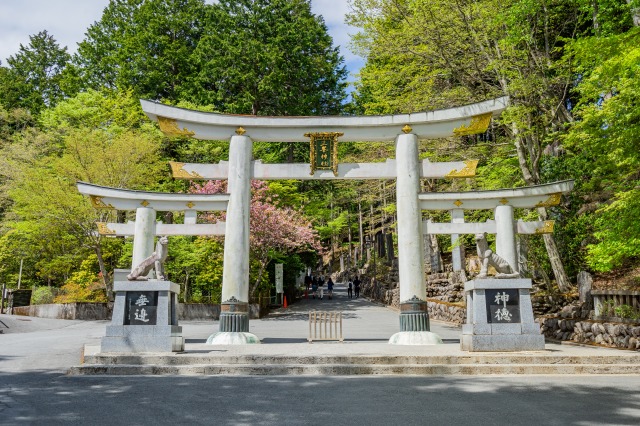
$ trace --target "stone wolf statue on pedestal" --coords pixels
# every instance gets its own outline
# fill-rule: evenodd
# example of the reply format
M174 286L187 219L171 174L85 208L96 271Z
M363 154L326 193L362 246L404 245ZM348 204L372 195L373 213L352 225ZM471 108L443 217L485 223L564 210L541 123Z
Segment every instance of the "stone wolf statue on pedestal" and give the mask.
M519 278L520 276L507 261L492 251L489 247L484 233L479 233L475 235L477 247L477 253L481 263L481 268L477 277L478 279L487 278L488 268L489 266L493 266L497 272L495 278Z
M164 263L167 257L167 252L168 238L164 236L158 239L155 252L154 252L133 269L131 273L127 277L128 280L133 281L144 281L148 280L147 276L152 269L155 268L156 276L157 280L165 280Z

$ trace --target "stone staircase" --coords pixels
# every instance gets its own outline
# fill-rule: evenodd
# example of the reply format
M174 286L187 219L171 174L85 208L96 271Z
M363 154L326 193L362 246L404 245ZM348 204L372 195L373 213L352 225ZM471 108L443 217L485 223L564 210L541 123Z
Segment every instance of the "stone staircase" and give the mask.
M364 355L360 354L333 356L295 355L217 355L195 353L122 355L106 354L86 355L82 365L71 368L69 375L305 375L309 376L380 375L530 375L572 374L589 375L606 374L613 375L640 374L640 353L626 353L618 355L571 355L542 352L503 354L415 355Z

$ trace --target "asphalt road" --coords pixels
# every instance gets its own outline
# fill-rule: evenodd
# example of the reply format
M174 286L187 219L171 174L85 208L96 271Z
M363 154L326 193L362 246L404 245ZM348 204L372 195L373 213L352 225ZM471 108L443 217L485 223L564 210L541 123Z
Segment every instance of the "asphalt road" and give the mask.
M640 424L640 398L638 377L543 377L535 376L513 377L193 377L70 377L44 370L38 371L0 373L0 425L48 425L67 424L90 425L173 425L177 424L230 425L635 425Z

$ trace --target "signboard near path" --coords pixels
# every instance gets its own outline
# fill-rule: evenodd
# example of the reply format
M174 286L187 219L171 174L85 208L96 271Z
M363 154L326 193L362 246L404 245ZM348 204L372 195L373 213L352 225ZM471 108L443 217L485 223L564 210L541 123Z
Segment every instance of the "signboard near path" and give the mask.
M283 264L276 264L275 267L275 275L276 293L280 294L284 292L283 289Z

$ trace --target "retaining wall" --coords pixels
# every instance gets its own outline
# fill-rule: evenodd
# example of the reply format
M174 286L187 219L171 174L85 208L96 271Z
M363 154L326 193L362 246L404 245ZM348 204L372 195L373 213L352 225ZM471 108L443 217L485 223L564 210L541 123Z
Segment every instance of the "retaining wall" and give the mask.
M56 319L79 320L107 320L111 318L112 304L102 303L71 303L67 304L51 304L33 305L13 308L13 315L19 315Z
M70 303L68 304L47 304L26 306L13 308L13 314L18 315L57 319L80 320L110 320L112 312L112 303ZM178 320L218 320L220 315L220 305L202 304L178 304ZM261 309L258 304L251 304L249 314L251 319L257 319L266 314L266 311Z
M552 339L607 347L614 348L640 350L640 324L633 324L613 322L606 322L593 320L565 319L555 316L540 317L542 332L545 336Z
M464 324L466 319L466 306L460 304L444 302L439 300L431 299L427 299L427 305L429 318L435 320L443 321L460 325Z

